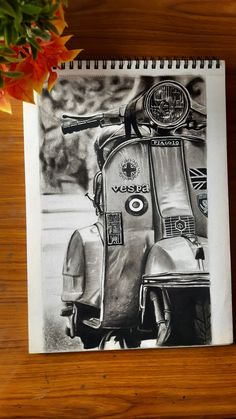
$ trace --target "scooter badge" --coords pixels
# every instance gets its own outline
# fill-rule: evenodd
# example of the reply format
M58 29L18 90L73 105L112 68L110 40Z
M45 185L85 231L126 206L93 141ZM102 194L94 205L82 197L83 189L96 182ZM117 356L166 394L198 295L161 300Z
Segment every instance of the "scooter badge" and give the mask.
M125 159L120 165L119 175L124 179L127 180L133 180L137 177L140 172L140 169L138 163L133 159Z
M207 217L208 215L208 202L207 195L208 194L205 193L197 195L197 200L198 206L201 212Z

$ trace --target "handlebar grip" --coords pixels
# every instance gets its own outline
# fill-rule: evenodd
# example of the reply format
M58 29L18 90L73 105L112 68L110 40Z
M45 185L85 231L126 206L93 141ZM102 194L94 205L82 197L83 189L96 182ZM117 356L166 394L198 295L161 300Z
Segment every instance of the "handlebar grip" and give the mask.
M86 120L82 121L74 120L69 120L63 121L61 126L63 134L70 134L74 132L77 132L85 130L85 129L97 127L99 126L99 121L95 119L93 120L88 121Z
M66 122L62 122L61 129L63 134L67 134L80 131L81 129L81 125L76 121L64 121Z
M99 114L92 115L86 116L78 116L62 115L62 121L61 126L63 134L69 134L74 132L78 132L89 128L102 127L117 125L123 124L124 120L122 109L124 108L119 108L119 110L114 110L111 112L107 112Z

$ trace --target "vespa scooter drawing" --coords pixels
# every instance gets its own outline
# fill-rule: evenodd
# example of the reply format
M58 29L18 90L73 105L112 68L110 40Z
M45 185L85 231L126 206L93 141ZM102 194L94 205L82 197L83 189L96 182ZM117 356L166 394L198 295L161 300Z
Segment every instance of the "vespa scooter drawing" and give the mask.
M184 85L174 80L167 79L158 82L132 99L127 105L117 110L90 116L64 116L61 129L65 135L99 126L103 129L95 144L99 170L94 178L92 199L98 221L93 225L75 231L68 245L63 268L62 316L67 319L66 334L71 337L80 336L84 349L91 348L105 349L111 338L118 342L121 348L141 347L145 340L153 340L156 346L191 345L203 345L211 343L210 280L208 264L207 220L206 118L206 109L191 98L189 92Z

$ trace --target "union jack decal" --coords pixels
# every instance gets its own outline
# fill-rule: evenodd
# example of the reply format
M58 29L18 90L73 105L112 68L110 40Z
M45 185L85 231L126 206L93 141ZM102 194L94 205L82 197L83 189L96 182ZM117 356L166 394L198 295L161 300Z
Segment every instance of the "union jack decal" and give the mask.
M200 190L207 189L207 169L205 168L190 168L189 171L189 173L192 185L195 190Z

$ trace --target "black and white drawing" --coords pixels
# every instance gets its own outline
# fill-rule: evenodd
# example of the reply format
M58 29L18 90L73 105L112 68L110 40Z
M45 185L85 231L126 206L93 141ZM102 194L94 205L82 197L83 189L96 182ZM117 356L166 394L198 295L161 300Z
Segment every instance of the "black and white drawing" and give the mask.
M42 246L44 325L44 351L72 351L94 349L136 348L170 346L203 345L211 344L210 275L208 261L207 151L207 115L204 77L193 75L160 77L76 76L66 79L60 78L50 94L45 90L39 101L41 132L40 159L41 164Z

